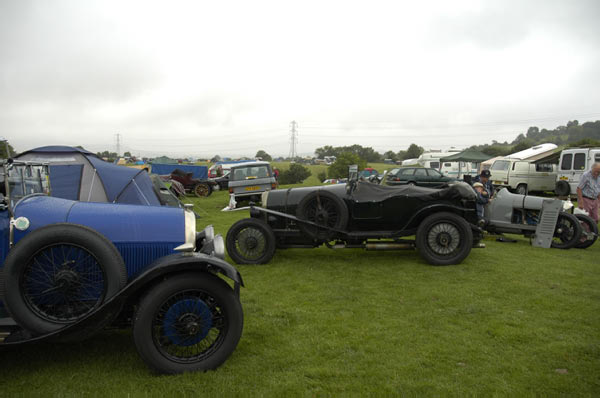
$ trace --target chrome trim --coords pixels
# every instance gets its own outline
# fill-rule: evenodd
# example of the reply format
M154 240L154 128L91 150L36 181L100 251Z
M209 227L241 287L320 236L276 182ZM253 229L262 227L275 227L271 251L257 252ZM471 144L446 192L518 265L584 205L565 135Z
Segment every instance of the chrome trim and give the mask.
M217 236L216 234L214 241L213 240L214 250L212 254L217 257L224 260L225 258L225 249L224 240L222 236L223 235L218 234Z
M266 191L261 194L261 203L262 207L267 207L267 202L269 194L269 191Z
M191 209L185 209L184 210L185 237L185 243L173 249L176 251L183 251L185 252L190 251L194 251L196 247L196 220L195 215Z

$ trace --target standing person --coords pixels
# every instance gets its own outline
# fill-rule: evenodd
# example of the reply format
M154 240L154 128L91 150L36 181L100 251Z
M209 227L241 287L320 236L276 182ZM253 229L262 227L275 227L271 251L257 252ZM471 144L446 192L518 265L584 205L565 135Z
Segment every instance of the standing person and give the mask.
M577 188L578 206L588 212L589 216L598 224L598 204L600 200L600 162L595 162L591 169L583 174Z
M484 219L484 209L485 205L489 203L492 199L489 198L488 192L485 188L483 184L479 182L474 182L473 187L477 193L476 206L479 221Z
M489 179L492 173L488 170L482 170L479 176L477 176L474 180L473 178L473 183L481 183L488 194L488 198L492 198L492 197L494 193L494 188L490 180Z

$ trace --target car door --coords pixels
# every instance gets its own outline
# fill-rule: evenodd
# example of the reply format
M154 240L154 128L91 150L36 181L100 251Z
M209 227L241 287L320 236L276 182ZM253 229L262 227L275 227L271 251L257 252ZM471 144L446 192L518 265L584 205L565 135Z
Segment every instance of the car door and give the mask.
M414 172L414 179L415 185L422 186L429 186L430 182L428 178L427 170L424 168L416 168Z
M435 187L441 186L445 183L445 179L441 173L436 170L432 169L427 169L429 180L428 186Z

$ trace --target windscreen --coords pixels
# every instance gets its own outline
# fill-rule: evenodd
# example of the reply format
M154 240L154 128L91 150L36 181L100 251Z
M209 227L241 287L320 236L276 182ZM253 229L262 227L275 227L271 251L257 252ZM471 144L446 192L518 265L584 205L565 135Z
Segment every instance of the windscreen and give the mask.
M11 204L15 204L20 199L25 196L36 193L49 194L49 179L47 170L47 166L37 165L12 164L8 166L8 182Z

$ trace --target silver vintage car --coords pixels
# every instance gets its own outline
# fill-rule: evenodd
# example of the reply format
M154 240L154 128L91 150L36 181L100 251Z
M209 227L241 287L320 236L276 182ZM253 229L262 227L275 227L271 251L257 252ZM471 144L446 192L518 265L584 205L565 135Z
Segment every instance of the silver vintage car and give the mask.
M260 202L262 192L269 191L277 187L277 181L269 162L257 161L258 162L245 163L231 167L230 176L228 185L229 193L233 194L236 202L248 200L255 202Z

